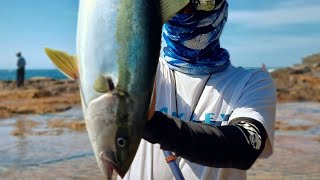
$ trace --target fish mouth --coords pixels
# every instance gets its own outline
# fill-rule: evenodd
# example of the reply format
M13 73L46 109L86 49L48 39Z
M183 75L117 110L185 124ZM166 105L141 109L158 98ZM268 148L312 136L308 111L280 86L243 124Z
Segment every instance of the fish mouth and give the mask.
M103 150L100 154L100 158L103 164L107 169L106 168L106 172L108 172L107 176L109 177L107 178L111 178L112 177L112 173L114 169L120 177L121 176L122 179L125 176L126 172L120 169L116 163L114 163L114 161L109 158L108 157L107 152L106 154Z

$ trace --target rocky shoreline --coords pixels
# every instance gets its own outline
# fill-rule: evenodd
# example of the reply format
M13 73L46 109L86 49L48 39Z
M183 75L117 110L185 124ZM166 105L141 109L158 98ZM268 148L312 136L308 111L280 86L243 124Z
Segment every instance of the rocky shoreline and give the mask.
M41 114L59 112L67 110L71 108L72 106L80 104L81 100L79 94L79 90L77 81L65 80L59 80L48 78L33 78L25 81L25 86L21 88L16 88L15 81L0 81L0 118L7 118L15 116L21 114Z
M303 102L307 101L320 102L320 53L303 58L302 63L295 65L291 67L283 68L272 72L271 75L274 80L277 90L277 94L278 102Z

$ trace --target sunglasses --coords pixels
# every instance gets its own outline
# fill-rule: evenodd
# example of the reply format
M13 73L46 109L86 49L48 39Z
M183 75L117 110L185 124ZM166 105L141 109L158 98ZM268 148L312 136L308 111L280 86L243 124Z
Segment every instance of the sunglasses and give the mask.
M196 10L203 11L211 11L216 9L226 0L190 0L190 1L192 5Z

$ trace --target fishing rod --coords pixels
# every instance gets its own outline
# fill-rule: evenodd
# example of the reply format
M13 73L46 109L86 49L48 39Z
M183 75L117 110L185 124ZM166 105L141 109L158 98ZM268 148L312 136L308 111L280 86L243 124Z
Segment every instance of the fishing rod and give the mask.
M165 156L166 160L166 161L169 165L172 172L176 180L185 180L182 173L177 164L175 160L176 160L176 156L171 152L170 151L166 151L164 150L163 152Z

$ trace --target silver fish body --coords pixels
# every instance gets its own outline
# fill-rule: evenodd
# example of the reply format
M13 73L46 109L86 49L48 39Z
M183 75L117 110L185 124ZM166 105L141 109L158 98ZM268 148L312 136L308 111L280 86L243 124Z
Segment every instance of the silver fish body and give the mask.
M115 169L119 175L123 177L129 168L138 148L146 119L152 93L154 81L159 55L161 31L160 2L156 0L80 0L77 36L77 56L80 80L80 87L84 114L89 136L97 162L104 175L110 179L112 175L112 170Z

